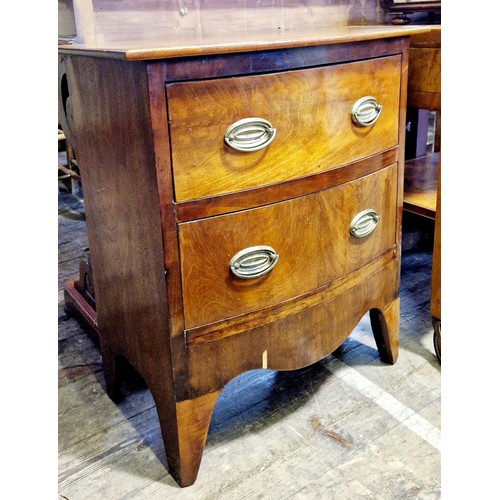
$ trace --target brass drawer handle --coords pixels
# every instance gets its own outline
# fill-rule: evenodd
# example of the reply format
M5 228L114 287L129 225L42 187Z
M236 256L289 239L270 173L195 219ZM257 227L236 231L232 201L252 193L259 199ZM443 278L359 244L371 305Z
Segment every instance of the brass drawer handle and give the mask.
M382 107L374 97L370 96L365 96L356 101L353 106L351 112L351 117L353 122L358 125L366 127L375 124L381 113Z
M226 129L224 139L227 145L236 150L244 152L250 152L257 151L269 145L273 140L276 134L276 130L269 121L261 118L246 118L235 122Z
M358 213L352 220L350 224L350 234L357 238L362 238L367 236L373 232L377 225L381 217L372 209L367 209Z
M252 279L262 276L272 270L278 260L279 256L273 248L269 246L256 246L252 247L249 247L238 252L234 255L230 261L229 266L232 273L239 278L244 279Z

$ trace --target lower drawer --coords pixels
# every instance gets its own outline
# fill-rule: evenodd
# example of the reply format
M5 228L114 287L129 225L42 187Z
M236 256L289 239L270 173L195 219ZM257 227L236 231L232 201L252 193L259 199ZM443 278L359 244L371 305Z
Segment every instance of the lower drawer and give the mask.
M179 224L179 234L185 325L187 329L262 308L301 295L355 270L374 259L395 245L396 237L397 168L395 164L379 171L343 185L305 196L267 206L231 214Z
M285 302L262 310L186 331L187 384L190 392L185 396L192 398L220 389L234 377L245 371L261 368L275 370L293 370L307 366L327 356L343 343L366 312L375 309L380 311L392 303L396 313L399 313L399 278L400 258L389 250L380 257L350 274L295 300ZM398 323L392 323L393 329Z

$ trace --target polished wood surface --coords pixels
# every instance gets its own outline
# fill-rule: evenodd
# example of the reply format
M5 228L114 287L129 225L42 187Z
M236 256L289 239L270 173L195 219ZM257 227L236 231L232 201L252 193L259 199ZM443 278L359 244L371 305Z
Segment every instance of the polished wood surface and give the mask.
M411 34L410 38L410 46L413 48L441 48L441 25L427 25L428 30L427 32Z
M398 175L397 198L397 204L396 227L399 232L397 236L397 253L401 258L402 246L402 226L403 208L404 186L404 167L405 163L404 148L406 133L406 127L402 125L406 123L407 91L408 79L409 41L409 37L403 40L402 63L400 96L399 119L399 144L400 148L398 158Z
M369 61L261 76L176 84L167 87L167 94L176 202L183 201L263 186L323 171L389 149L397 144L400 73L400 56L393 56ZM276 137L270 145L256 152L240 152L232 149L224 143L224 133L231 124L241 119L259 116L269 121L276 129ZM370 127L360 127L352 122L350 115L354 103L362 97L373 95L383 107L379 119Z
M249 76L246 70L237 78L168 84L167 61L129 61L101 58L63 56L72 113L67 115L76 135L85 196L98 329L104 378L108 394L114 401L120 398L121 381L119 360L124 357L145 380L156 406L170 473L182 487L193 483L198 472L213 405L224 384L243 371L259 367L288 370L316 362L340 345L368 309L381 359L392 364L397 358L398 343L404 124L408 40L383 40L372 30L374 60L360 62L368 47L365 42L352 42L361 52L347 63L346 37L339 46L338 66L321 68L325 54L331 59L332 49L308 52L310 68L305 70L303 61L295 69L289 52L274 52L275 66L287 67L287 72ZM186 189L190 197L214 196L215 213L201 219L192 211L177 217L177 176L200 145L193 103L215 89L230 89L231 100L207 100L202 111L211 118L205 125L210 130L231 107L245 105L236 82L252 81L252 107L273 109L275 97L287 117L299 115L291 109L299 105L312 110L306 120L288 134L291 141L301 138L296 146L307 152L282 165L282 170L306 164L314 149L302 127L312 126L326 114L319 104L327 95L348 120L354 89L371 91L389 86L392 104L386 104L379 122L355 136L350 128L344 132L352 141L329 142L330 148L351 146L354 153L329 153L321 146L328 165L307 170L294 171L294 176L274 173L271 181L263 167L252 172L265 180L242 182L238 171L229 181L209 183L211 191L196 191L210 172L194 172ZM282 276L264 295L249 293L234 309L229 299L223 309L216 294L226 287L233 294L235 283L226 283L228 259L243 247L274 242L254 241L254 237L274 238L285 250L278 265L263 283ZM354 215L365 208L374 208L383 216L375 232L364 240L355 240L345 234ZM179 102L171 109L171 89L192 89L181 96L193 120L190 132L187 115L184 120L185 133L191 133L191 141L184 142L176 136L174 118L183 114ZM241 189L247 190L236 211L223 203ZM257 199L266 183L277 187L268 204ZM390 129L374 141L369 135L384 123L384 113L389 116ZM332 118L316 130L320 136L339 123L330 111ZM293 90L294 101L278 90L283 81ZM216 275L205 274L207 259L213 259ZM209 73L213 75L220 59L209 62ZM67 301L81 300L82 295L67 293ZM339 98L334 96L331 82L338 83ZM210 210L211 198L205 198L204 210ZM228 63L222 63L221 72L227 77ZM271 36L267 48L274 46Z
M208 432L213 409L220 391L212 391L205 393L201 396L180 402L176 404L176 420L178 424L180 440L180 446L178 458L179 462L176 466L179 470L186 471L180 478L180 486L188 486L194 483L196 479L198 471L198 467L193 467L193 464L200 464L202 457ZM171 425L171 419L165 425Z
M411 42L410 49L409 77L408 90L408 105L419 109L436 110L440 110L441 88L441 26L436 26L431 28L430 32L423 34L416 34L410 38Z
M251 52L207 55L202 55L180 58L166 59L161 62L165 65L165 81L170 83L174 82L257 74L322 66L344 62L352 62L381 57L391 54L401 54L405 38L385 38L375 42L368 40L359 41L354 44L346 41L337 44L314 46L302 46L280 49L266 49Z
M159 208L161 220L161 232L164 253L163 258L164 267L162 270L168 278L165 283L167 306L169 314L168 323L172 362L175 372L175 376L182 380L184 376L185 359L184 336L184 320L182 306L182 295L177 230L174 200L169 137L166 108L166 101L164 81L164 65L155 62L147 65L146 69L149 89L149 112L151 116L152 136L156 165L156 179L159 201Z
M441 320L441 180L439 175L438 180L437 200L436 211L436 222L434 236L433 259L431 291L431 316L437 319Z
M405 171L405 184L404 205L405 209L433 218L435 217L438 176L440 161L441 93L441 26L434 26L429 33L413 35L410 39L408 82L408 106L418 109L437 111L436 124L435 128L436 142L433 152L406 162ZM425 139L427 139L428 122L425 128Z
M251 32L243 31L227 33L227 20L219 32L206 34L179 30L171 32L171 38L163 25L161 30L155 31L149 28L146 33L142 29L139 37L134 40L124 31L119 30L116 36L108 37L91 36L83 43L63 44L59 46L60 53L130 60L148 60L200 55L223 54L298 47L331 45L339 43L378 40L428 32L430 28L423 26L387 26L383 25L363 26L351 26L303 27L299 25L292 31L277 29L273 31Z
M265 187L190 201L175 204L176 217L178 222L185 222L255 207L279 202L320 191L329 187L336 186L373 173L397 161L398 153L398 147L394 147L380 154L368 157L358 161L333 168L324 172L303 177Z
M439 175L438 182L438 187L436 213L436 218L434 236L431 288L431 313L434 330L434 348L439 362L441 362L441 179Z
M164 342L166 331L160 325L166 324L167 311L164 299L163 246L161 236L161 221L158 209L159 200L155 174L155 158L151 135L151 122L148 110L147 77L142 67L105 59L97 66L88 58L75 58L70 61L71 69L69 76L74 102L73 121L79 144L79 161L82 167L82 182L89 195L85 197L88 236L92 254L92 267L100 330L104 339L131 359L132 364L143 364L137 351L149 352L162 346L168 354L168 344ZM148 318L145 322L139 319L146 310ZM157 338L151 343L151 330Z
M350 272L378 257L396 243L394 220L396 215L396 166L391 167L344 185L304 197L260 208L179 225L183 295L186 328L190 328L261 308L309 292ZM230 273L229 261L238 251L258 245L272 246L280 256L276 265L267 275L246 281ZM368 208L374 209L381 218L375 229L369 236L358 239L349 233L349 224L356 214Z
M366 314L339 349L320 362L296 371L251 370L227 384L217 398L197 481L187 489L180 489L168 472L155 403L148 388L132 370L125 371L123 385L124 400L118 405L112 404L103 387L101 353L79 322L65 311L62 298L65 284L78 270L80 260L87 257L87 241L84 203L62 189L59 193L58 362L58 446L57 483L59 499L172 499L187 497L191 500L233 500L247 496L270 498L331 498L331 491L343 491L346 497L405 498L419 490L418 496L436 497L440 490L440 451L429 444L429 435L440 435L440 367L435 358L428 315L432 253L428 246L402 253L400 344L398 362L390 367L380 361L372 335L369 318ZM395 400L418 418L413 431L389 414L382 405ZM367 397L355 380L362 380L376 391L374 399ZM388 481L387 474L380 474L391 461L391 474L397 481ZM418 434L422 420L432 433ZM403 243L412 236L403 231Z
M384 362L393 363L397 361L399 325L398 273L399 261L392 251L348 276L323 286L314 293L307 294L290 303L268 308L260 314L234 318L213 327L209 337L208 328L195 332L188 331L188 365L189 383L187 387L191 398L223 386L240 372L260 368L289 370L309 365L323 358L342 344L366 311L372 311L371 322L380 357Z
M441 361L441 216L440 171L441 165L439 152L441 148L441 26L433 26L430 32L423 34L416 34L411 38L408 98L409 105L415 108L436 111L434 154L428 154L422 159L413 160L407 163L404 204L406 209L435 219L434 246L431 297L431 313L434 329L434 344L437 357Z
M156 180L156 161L149 104L147 76L144 65L134 65L112 60L102 60L98 66L90 58L74 58L67 62L68 77L73 103L73 126L78 138L78 152L84 186L88 238L92 254L92 267L103 368L108 394L115 400L120 400L120 374L117 370L117 358L122 355L139 372L148 385L155 399L169 463L175 464L179 455L179 428L170 424L176 413L169 329L171 314L167 307L164 266L164 255L158 191ZM172 474L179 470L173 465Z
M403 205L404 209L431 218L435 218L436 214L437 192L438 177L440 161L440 153L429 153L428 155L405 162L405 181L404 200Z
M264 327L277 320L283 320L290 317L295 317L306 309L318 307L323 303L327 303L349 290L355 285L361 283L364 276L368 275L372 276L382 268L386 268L397 256L393 250L387 252L378 259L343 277L328 283L316 289L304 294L271 306L264 307L253 313L243 314L230 318L187 330L186 335L186 345L194 345L207 343L242 334L259 326ZM302 356L314 356L313 352L298 354ZM392 293L389 288L385 292ZM386 296L387 302L392 300Z
M420 91L420 92L441 93L441 81L440 77L441 61L441 53L440 48L428 48L422 47L414 48L410 46L409 86L409 92Z

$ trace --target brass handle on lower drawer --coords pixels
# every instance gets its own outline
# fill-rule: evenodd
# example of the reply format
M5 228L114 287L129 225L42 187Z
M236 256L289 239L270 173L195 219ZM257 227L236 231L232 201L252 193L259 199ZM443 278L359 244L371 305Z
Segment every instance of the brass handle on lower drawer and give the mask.
M377 225L381 217L372 209L367 209L358 213L352 220L350 224L350 234L357 238L362 238L367 236L373 232Z
M227 145L236 150L244 152L250 152L257 151L269 145L273 140L276 134L276 130L269 121L261 118L246 118L235 122L226 129L224 139Z
M253 247L249 247L236 253L230 261L229 266L233 274L238 277L244 279L250 279L262 276L270 271L277 263L279 256L273 248L269 246L255 246Z
M365 96L356 101L352 107L351 114L352 121L356 124L365 127L373 125L379 117L381 113L382 107L374 97L370 96Z

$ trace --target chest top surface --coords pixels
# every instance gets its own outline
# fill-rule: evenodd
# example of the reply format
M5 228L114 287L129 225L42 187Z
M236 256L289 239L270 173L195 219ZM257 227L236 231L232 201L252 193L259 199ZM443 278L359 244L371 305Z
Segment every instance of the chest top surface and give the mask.
M73 43L59 44L59 53L129 60L149 60L202 55L209 55L314 46L383 39L421 34L430 31L429 26L396 26L374 25L368 26L323 27L317 28L306 27L292 30L272 30L255 33L242 32L197 34L178 32L171 34L144 33L141 37L129 37L125 34L113 37L95 36L85 39L80 43L77 38Z

